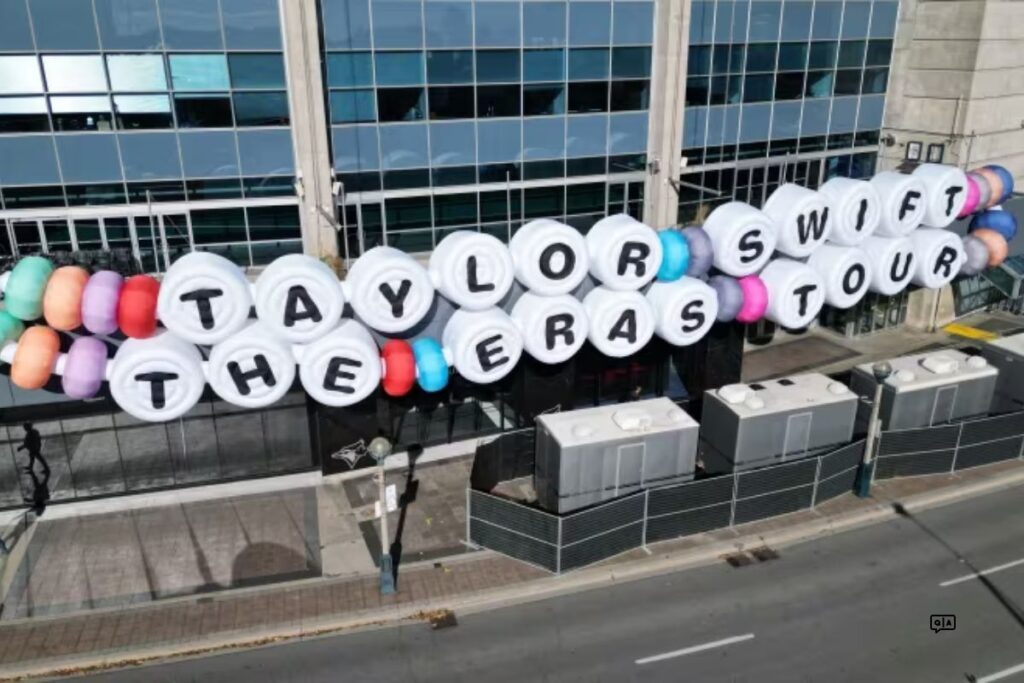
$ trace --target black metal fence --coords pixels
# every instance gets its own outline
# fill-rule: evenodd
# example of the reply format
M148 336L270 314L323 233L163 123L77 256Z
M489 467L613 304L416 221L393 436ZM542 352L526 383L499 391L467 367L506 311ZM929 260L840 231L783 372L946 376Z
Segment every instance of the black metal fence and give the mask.
M469 541L557 573L579 568L650 543L736 525L807 509L852 490L865 443L860 440L825 455L750 471L665 487L649 489L578 512L560 516L473 489L468 493L467 530Z

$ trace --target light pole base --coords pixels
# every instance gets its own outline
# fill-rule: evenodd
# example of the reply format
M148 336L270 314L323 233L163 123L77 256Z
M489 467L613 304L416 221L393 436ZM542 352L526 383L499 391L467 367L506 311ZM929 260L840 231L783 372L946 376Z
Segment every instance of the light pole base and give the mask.
M391 554L385 554L381 556L380 567L380 593L383 595L390 595L396 592L393 569L393 564Z
M854 490L856 496L862 498L866 498L870 496L871 481L873 477L874 461L867 463L861 463L857 475Z

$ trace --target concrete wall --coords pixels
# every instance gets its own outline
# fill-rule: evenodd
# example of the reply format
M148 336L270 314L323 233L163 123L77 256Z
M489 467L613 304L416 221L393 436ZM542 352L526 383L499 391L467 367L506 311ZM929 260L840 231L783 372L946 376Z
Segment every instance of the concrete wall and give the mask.
M896 144L891 147L881 146L882 168L893 168L905 159L907 141L923 142L923 157L930 142L946 144L945 162L974 168L985 163L1001 163L1018 177L1024 177L1024 3L1017 0L902 0L888 90L884 134L893 134Z

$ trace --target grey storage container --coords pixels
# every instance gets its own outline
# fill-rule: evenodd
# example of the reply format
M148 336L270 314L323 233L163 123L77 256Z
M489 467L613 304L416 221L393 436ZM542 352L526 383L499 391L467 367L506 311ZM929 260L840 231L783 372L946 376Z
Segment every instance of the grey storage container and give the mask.
M989 414L999 371L981 356L971 356L953 348L891 359L892 373L884 382L879 413L883 429L896 430L930 426ZM866 399L873 400L876 384L871 363L855 366L851 378L851 388ZM871 403L864 401L857 420L866 429Z
M539 505L552 512L565 513L647 488L686 481L693 478L699 429L698 423L666 397L630 403L611 405L540 416L536 418L536 447L535 486Z
M738 472L818 454L847 443L851 440L858 402L857 396L845 385L817 372L757 383L729 385L705 392L701 424L701 458L706 471L714 473Z
M986 342L982 348L982 356L999 371L991 408L992 413L1018 412L1024 409L1024 333Z

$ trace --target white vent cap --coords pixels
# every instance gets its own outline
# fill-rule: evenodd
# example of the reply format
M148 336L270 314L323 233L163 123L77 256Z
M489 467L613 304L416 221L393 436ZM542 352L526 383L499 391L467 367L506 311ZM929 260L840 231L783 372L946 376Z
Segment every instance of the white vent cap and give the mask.
M972 356L967 359L966 364L968 368L975 369L981 369L989 366L987 361L984 357L980 356Z
M912 382L917 378L914 372L904 369L900 369L891 376L891 381L895 383L908 383Z
M619 428L625 431L632 431L645 430L650 428L653 421L650 414L644 410L634 409L627 409L615 412L612 417L613 420Z
M849 391L848 387L840 382L830 382L827 387L828 392L834 395L842 395L848 393Z
M763 399L755 395L750 395L743 404L749 409L754 410L759 410L765 408L765 403Z
M919 362L921 366L934 374L941 375L946 375L955 373L959 366L959 362L954 358L941 354L935 354L926 357Z
M588 438L594 434L594 429L588 425L580 423L573 426L572 431L573 436L579 439Z
M720 397L729 404L736 405L744 402L750 393L749 387L743 384L730 384L720 388L718 392Z

